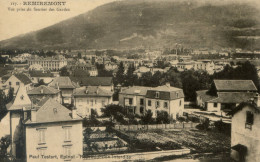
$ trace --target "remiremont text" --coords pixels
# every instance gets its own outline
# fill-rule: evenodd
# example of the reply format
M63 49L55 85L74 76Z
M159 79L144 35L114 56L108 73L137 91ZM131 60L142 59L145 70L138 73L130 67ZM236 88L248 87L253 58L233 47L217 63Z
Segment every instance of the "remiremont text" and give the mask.
M36 5L49 6L65 6L66 4L66 2L64 1L57 1L53 2L47 1L43 2L37 1L23 1L23 5L28 5L28 6L32 5Z

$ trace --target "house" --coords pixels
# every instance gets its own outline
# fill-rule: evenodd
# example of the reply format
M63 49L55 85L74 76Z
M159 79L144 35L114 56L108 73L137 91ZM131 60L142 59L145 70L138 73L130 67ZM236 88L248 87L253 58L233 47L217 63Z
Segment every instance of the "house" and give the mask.
M53 99L49 99L43 103L39 105L33 105L30 112L31 116L24 121L25 129L25 133L26 157L28 162L33 162L37 161L41 162L46 160L55 162L76 161L80 160L74 157L77 155L83 155L83 139L82 118L77 115L75 108L71 111ZM49 157L53 157L55 158L47 158Z
M28 90L32 87L31 86L32 82L28 76L22 73L18 73L20 74L14 74L9 77L9 79L3 84L7 87L10 87L14 89L14 94L16 94L18 89L19 89L20 86L25 87L27 91Z
M42 81L47 84L51 82L53 80L54 76L53 74L49 72L40 71L32 70L34 71L29 71L29 74L33 83L35 84L39 83L40 80L44 80Z
M61 95L62 103L67 104L71 104L72 102L72 95L74 90L77 86L77 84L71 81L72 80L68 77L57 77L55 78L54 78L52 82L47 86L49 86L56 89L61 91Z
M229 115L232 115L231 138L231 157L236 161L256 162L260 161L260 106L260 98L259 94L258 94L254 96L254 99L250 100L249 101L240 103L237 107L230 112Z
M145 113L146 109L146 99L145 97L148 89L149 89L153 88L151 87L135 86L124 89L120 92L119 93L119 105L123 106L123 107L127 108L128 113L139 114L137 115L142 115Z
M24 116L30 109L32 104L30 99L26 91L26 87L21 85L18 89L17 95L16 96L12 102L7 105L7 108L9 112L10 116L10 127L11 145L10 143L11 149L11 155L18 158L21 157L22 157L22 152L20 151L24 149L21 144L20 138L23 134L23 129L22 120L26 117Z
M89 87L84 87L76 88L74 94L73 92L74 102L74 106L76 107L78 114L85 117L85 116L89 117L91 115L91 111L92 109L96 111L98 115L101 115L101 108L103 108L107 105L111 104L112 103L112 99L113 93L111 90L107 90L107 89L100 86L87 86Z
M116 63L110 62L106 64L105 65L105 69L109 71L111 71L118 68L118 65Z
M33 89L28 91L27 93L31 100L41 100L46 97L51 98L59 102L60 104L61 102L60 90L47 86L43 85L42 85L38 87L36 87Z
M150 110L149 109L153 112L153 116L156 117L159 111L165 111L174 119L178 118L178 117L183 115L184 105L184 95L183 90L178 88L172 87L168 84L165 84L167 85L157 87L150 90L147 90L146 99L146 110Z
M152 114L153 112L153 117L156 117L158 112L161 111L165 111L174 119L175 119L179 116L183 116L184 104L184 95L183 90L178 88L172 87L168 84L165 84L167 85L156 87L140 87L136 86L128 88L119 93L119 105L120 105L126 108L128 113L143 115L147 110L151 110Z
M108 91L112 91L114 90L113 79L112 77L71 77L71 80L76 83L77 83L81 86L99 86L107 90Z
M234 108L241 102L246 101L254 96L254 95L257 91L257 89L252 80L214 80L209 90L197 91L197 105L204 108L208 111L214 111L218 112L225 111L229 111Z

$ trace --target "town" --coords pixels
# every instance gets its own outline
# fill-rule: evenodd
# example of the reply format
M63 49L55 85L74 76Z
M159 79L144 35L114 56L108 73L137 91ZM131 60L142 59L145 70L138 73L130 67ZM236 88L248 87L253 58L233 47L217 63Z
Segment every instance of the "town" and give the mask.
M174 159L178 157L189 159L219 158L219 160L233 159L237 160L246 159L258 162L259 148L251 144L258 141L259 135L258 130L260 98L259 93L259 73L260 69L257 52L241 55L241 49L220 51L212 55L210 51L188 50L187 51L176 49L161 51L152 51L140 49L130 51L102 50L40 51L16 52L14 56L7 53L11 51L2 51L1 60L1 140L2 156L8 159L25 159L29 161L34 161L46 159L55 161L91 159L97 159L101 156L115 154L127 156L131 159L140 158L136 153L151 154L151 158L163 158L162 155Z
M260 162L260 20L260 2L253 0L243 1L219 0L110 0L51 2L6 2L2 0L0 10L3 16L0 17L0 146L0 162L80 162L91 161L164 161L255 162ZM12 12L21 9L20 5L34 5L23 12ZM54 8L43 8L47 6L57 6Z

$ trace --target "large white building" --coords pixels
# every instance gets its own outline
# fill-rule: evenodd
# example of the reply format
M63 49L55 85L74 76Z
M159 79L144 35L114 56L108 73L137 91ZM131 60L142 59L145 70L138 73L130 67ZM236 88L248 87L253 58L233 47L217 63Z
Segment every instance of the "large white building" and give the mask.
M168 84L165 84L167 85L156 87L142 87L138 86L130 87L126 89L119 93L119 105L123 106L123 107L127 108L128 113L143 115L147 110L151 110L152 114L153 112L153 117L156 117L159 111L166 111L174 120L178 117L183 115L184 105L184 95L183 90L178 88L172 87Z
M65 57L61 55L58 55L54 57L45 57L47 58L42 57L34 56L29 59L28 58L28 62L29 66L36 64L40 65L46 70L58 70L67 65L67 61Z

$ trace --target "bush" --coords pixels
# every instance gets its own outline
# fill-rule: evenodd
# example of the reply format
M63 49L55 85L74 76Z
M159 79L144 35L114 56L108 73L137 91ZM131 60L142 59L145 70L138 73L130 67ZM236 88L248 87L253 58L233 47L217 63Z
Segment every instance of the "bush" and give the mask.
M9 146L11 141L10 136L11 135L7 135L7 136L1 138L0 143L0 161L4 160L3 161L7 159L8 157L7 153L7 149Z
M209 120L207 117L206 120L205 120L200 124L196 126L197 129L202 130L208 130L210 121Z
M216 121L214 124L216 130L222 133L226 134L230 136L231 134L231 124L225 123L224 122L220 120L221 121Z

